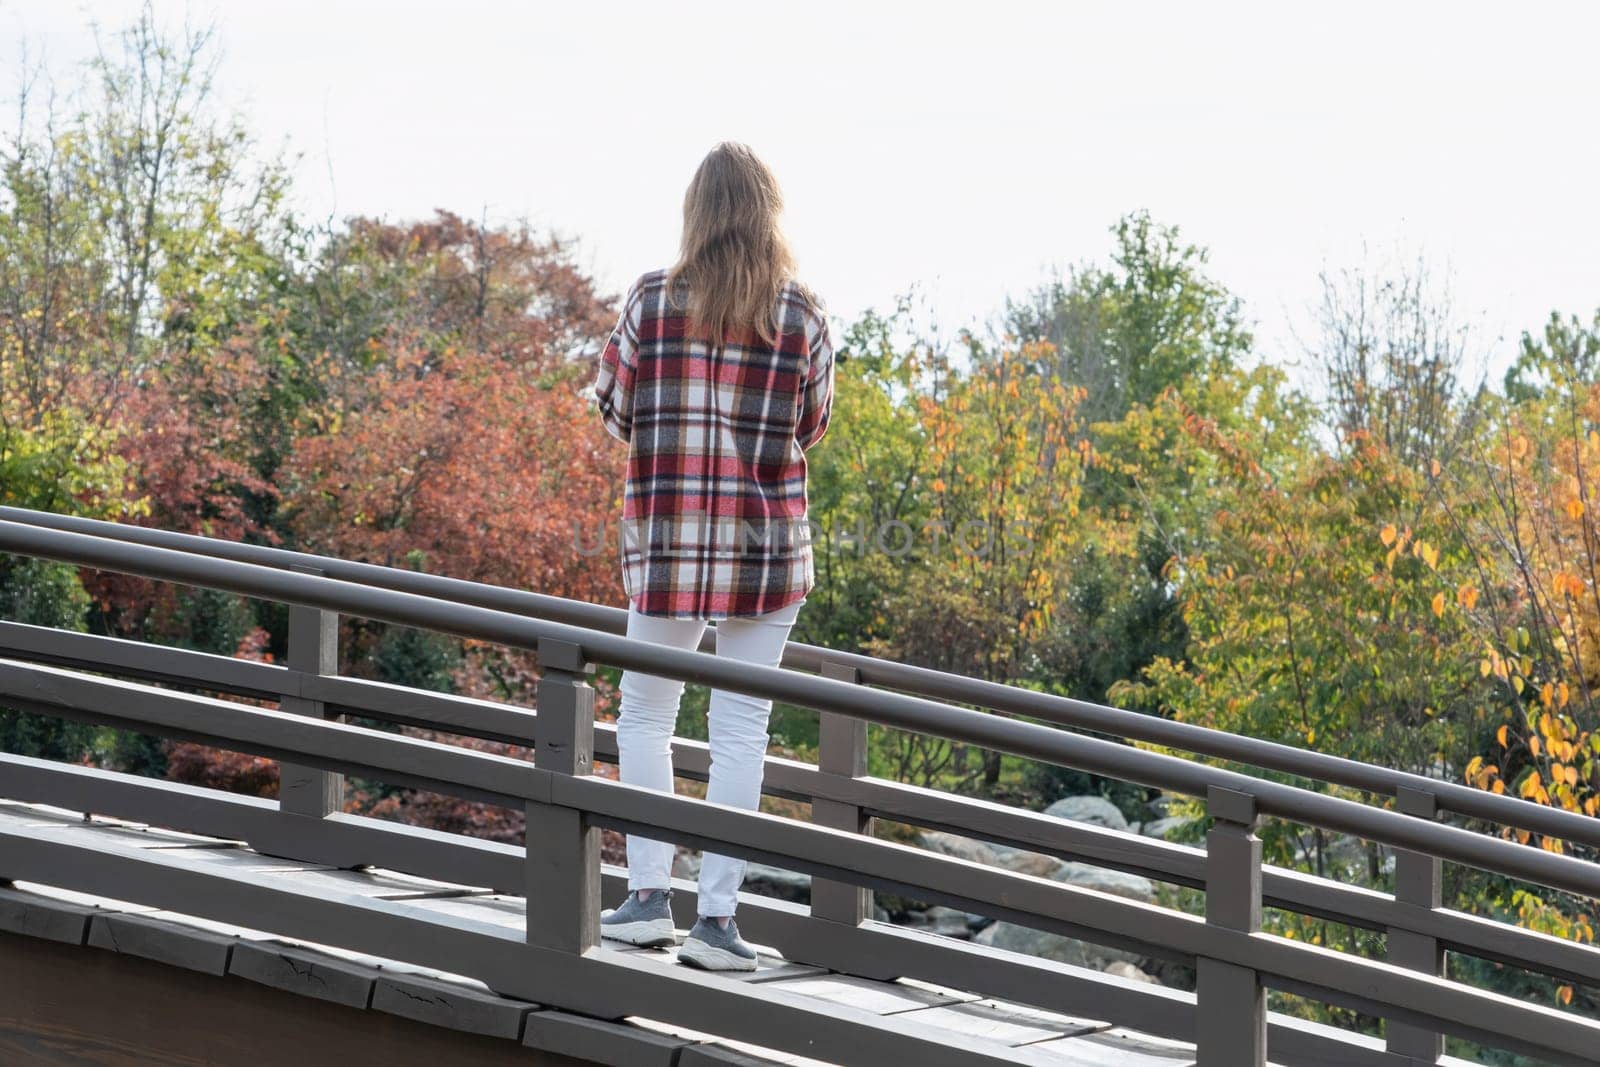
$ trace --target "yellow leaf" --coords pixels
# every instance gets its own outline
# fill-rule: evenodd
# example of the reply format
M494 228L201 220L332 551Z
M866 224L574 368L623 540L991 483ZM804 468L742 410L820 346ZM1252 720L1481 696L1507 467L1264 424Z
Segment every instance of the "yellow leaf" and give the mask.
M1566 511L1570 519L1575 521L1581 518L1584 512L1584 506L1581 500L1576 497L1572 497L1568 502L1566 506Z
M1443 592L1439 592L1432 598L1431 607L1434 614L1439 617L1443 616L1445 605L1445 596Z
M1509 726L1504 724L1499 727L1496 736L1502 749L1508 747L1507 737Z
M1563 1005L1570 1005L1573 999L1574 993L1572 986L1568 985L1564 985L1558 988L1558 998Z
M1488 677L1492 670L1492 666L1490 660L1486 658L1480 661L1480 675L1483 677Z
M1566 764L1564 768L1564 772L1563 776L1568 787L1576 787L1578 782L1578 773L1576 767L1570 764Z
M1397 534L1395 527L1391 524L1383 527L1380 533L1380 540L1385 547L1389 546L1395 541Z
M1470 611L1474 609L1479 597L1479 591L1469 583L1464 583L1457 589L1457 600L1466 610Z
M1436 458L1431 463L1430 470L1433 477L1437 478L1441 472L1441 464Z

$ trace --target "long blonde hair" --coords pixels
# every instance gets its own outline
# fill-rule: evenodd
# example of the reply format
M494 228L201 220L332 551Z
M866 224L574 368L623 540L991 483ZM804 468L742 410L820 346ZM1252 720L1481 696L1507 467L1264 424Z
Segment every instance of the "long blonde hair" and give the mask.
M678 261L667 271L667 287L675 305L688 311L690 335L721 351L729 328L750 328L768 345L777 345L779 325L773 320L776 300L785 283L794 281L808 302L814 298L795 278L796 263L779 222L784 202L776 178L747 144L721 141L703 159L686 189L683 208L684 220Z

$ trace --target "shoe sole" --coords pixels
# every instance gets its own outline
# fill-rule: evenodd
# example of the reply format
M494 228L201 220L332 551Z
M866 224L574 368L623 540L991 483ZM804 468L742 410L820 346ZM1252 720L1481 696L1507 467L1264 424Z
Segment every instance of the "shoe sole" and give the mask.
M753 971L757 969L757 959L747 958L695 939L687 939L680 948L678 954L678 962L700 969L716 971Z
M673 921L669 918L658 919L614 924L602 923L601 930L603 938L621 941L641 947L662 947L676 944L676 931Z

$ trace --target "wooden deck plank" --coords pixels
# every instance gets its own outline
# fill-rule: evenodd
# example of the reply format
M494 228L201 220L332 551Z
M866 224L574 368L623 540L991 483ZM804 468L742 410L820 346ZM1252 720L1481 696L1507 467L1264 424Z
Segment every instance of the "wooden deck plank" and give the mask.
M675 1037L686 1042L677 1059L677 1067L778 1067L834 1067L825 1061L719 1037L713 1034L641 1018L629 1020L639 1027Z
M226 974L230 954L237 939L232 936L163 920L154 920L140 914L100 913L91 920L87 945L220 977Z
M331 946L314 946L272 933L149 908L125 913L99 907L100 899L77 893L84 903L54 897L53 907L81 910L91 942L122 952L214 974L227 973L354 1007L367 1007L463 1031L528 1041L534 1033L566 1033L568 1041L592 1041L598 1028L617 1027L618 1063L636 1064L666 1048L682 1067L729 1067L758 1064L791 1067L826 1067L825 1061L644 1020L606 1023L501 996L477 980ZM777 992L802 996L825 1005L914 1021L915 1028L949 1032L952 1044L975 1040L1011 1047L1005 1058L1019 1064L1095 1067L1113 1062L1120 1067L1178 1067L1192 1061L1117 1038L1107 1024L1058 1015L915 981L879 981L833 974L820 967L793 963L767 950L754 973L707 976L716 981L761 983ZM55 812L36 820L28 807L2 805L0 822L26 825L40 837L60 840L97 834L111 846L158 854L235 878L264 873L302 893L396 901L418 914L521 932L526 920L524 899L387 871L334 869L268 857L221 840L165 837L161 831L125 825L74 822ZM677 973L675 952L607 945L608 954ZM626 1053L628 1037L642 1042ZM1084 1035L1108 1038L1091 1043Z
M358 895L387 900L420 900L483 892L480 888L426 880L388 872L368 870L347 870L303 866L285 868L303 891L333 895Z
M386 897L386 899L409 899L412 906L428 912L469 918L521 932L526 930L526 903L523 898L491 894L439 897Z
M169 848L240 849L245 847L244 841L207 837L133 823L109 821L96 816L92 821L86 822L81 821L62 825L77 832L95 832L112 835L138 847Z
M1015 1046L1027 1045L1059 1037L1074 1036L1109 1029L1109 1024L1057 1015L1022 1006L985 999L923 1009L914 1014L918 1023Z
M775 987L835 1003L845 1004L882 1015L893 1014L965 1002L960 998L930 990L893 982L877 981L844 975L828 975L797 978L775 982Z
M1118 1029L1090 1034L1052 1039L1023 1046L1031 1051L1042 1054L1063 1067L1194 1067L1196 1054L1192 1045L1167 1041Z
M97 910L93 907L59 900L11 888L0 888L0 930L70 944L82 945L86 942L89 922Z
M241 941L235 945L228 967L229 975L300 995L360 1009L369 1008L378 974L373 968L347 962L326 954L276 941L264 942Z
M516 1040L522 1039L524 1021L528 1013L537 1009L539 1005L453 982L412 974L386 973L377 978L372 997L372 1009L463 1032Z
M94 894L22 880L12 882L12 889L44 899L91 908L97 911L116 911L130 913L141 913L155 911L156 907Z
M677 1067L681 1050L694 1043L692 1039L676 1036L630 1022L614 1022L598 1020L553 1009L530 1012L525 1021L523 1045L573 1056L607 1067Z

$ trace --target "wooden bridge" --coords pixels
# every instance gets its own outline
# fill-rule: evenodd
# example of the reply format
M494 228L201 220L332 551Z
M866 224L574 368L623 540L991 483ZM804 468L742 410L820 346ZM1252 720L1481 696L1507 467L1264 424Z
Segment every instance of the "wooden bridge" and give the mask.
M1110 708L794 643L780 668L759 668L625 639L623 611L404 571L113 524L0 508L0 550L290 604L289 657L281 666L9 623L0 624L0 706L212 745L281 761L281 797L271 801L74 765L0 754L0 965L0 1064L469 1063L976 1065L994 1064L1408 1067L1444 1062L1442 1034L1560 1064L1600 1064L1600 1021L1491 993L1445 976L1447 951L1589 986L1600 986L1600 950L1441 907L1441 864L1460 864L1600 900L1600 867L1449 824L1511 826L1600 849L1600 821L1461 786ZM601 663L769 697L821 713L818 765L769 758L765 791L810 803L810 823L632 788L588 771L616 758L614 728L594 722L589 672ZM753 975L707 974L672 964L670 955L600 941L598 910L624 893L624 874L601 864L599 828L641 833L813 875L810 905L743 896L740 927L769 953ZM1203 798L1212 824L1203 850L866 776L867 723L929 734ZM536 650L542 668L535 710L338 676L335 641L340 613ZM1193 994L872 921L872 888L1193 967ZM864 832L875 817L1122 871L1205 892L1203 917L882 840ZM338 810L345 773L526 811L525 848L350 815ZM1281 819L1379 843L1395 850L1394 895L1262 865L1259 820ZM1262 933L1263 906L1375 931L1387 946L1381 962ZM1268 987L1384 1019L1381 1040L1267 1012ZM346 715L533 747L533 763L339 721ZM1361 793L1366 803L1126 745L1127 738ZM679 776L705 779L706 746L676 741ZM693 920L693 885L676 885L680 924Z

